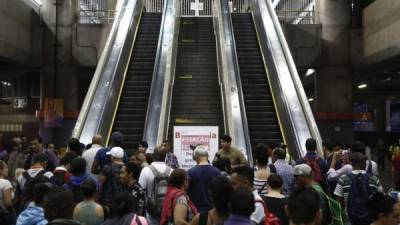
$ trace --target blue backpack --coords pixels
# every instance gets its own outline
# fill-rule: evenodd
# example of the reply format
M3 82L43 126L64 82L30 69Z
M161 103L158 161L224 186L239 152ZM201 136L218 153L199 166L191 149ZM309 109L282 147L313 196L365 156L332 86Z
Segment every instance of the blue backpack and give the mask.
M372 175L367 173L363 174L360 173L356 175L352 173L348 175L350 177L351 181L350 191L347 200L347 213L350 221L352 225L363 225L370 224L373 222L370 216L369 211L367 207L367 202L372 193L369 184L369 180Z

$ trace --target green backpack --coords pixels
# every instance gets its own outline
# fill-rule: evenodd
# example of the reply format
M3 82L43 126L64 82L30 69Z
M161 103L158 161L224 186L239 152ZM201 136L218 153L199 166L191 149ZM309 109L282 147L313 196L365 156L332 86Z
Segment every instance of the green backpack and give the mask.
M349 222L346 214L340 203L334 199L330 197L325 193L320 185L313 185L312 187L318 192L323 194L326 198L329 206L329 208L331 215L330 214L331 222L327 225L346 225L350 224Z

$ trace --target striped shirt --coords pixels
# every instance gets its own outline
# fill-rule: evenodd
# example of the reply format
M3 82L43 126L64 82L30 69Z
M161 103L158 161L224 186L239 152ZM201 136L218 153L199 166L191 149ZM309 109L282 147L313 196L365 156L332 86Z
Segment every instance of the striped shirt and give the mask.
M334 193L336 196L344 198L345 204L347 209L347 200L350 192L351 186L351 179L348 175L344 175L339 178L339 179L336 187ZM371 176L368 181L370 190L372 192L377 192L375 191L383 192L383 188L379 180L376 176ZM366 174L366 170L354 170L351 172L355 175L362 173L362 174Z
M253 187L258 191L259 195L265 196L267 193L267 183L266 183L267 181L263 179L260 179L254 178Z

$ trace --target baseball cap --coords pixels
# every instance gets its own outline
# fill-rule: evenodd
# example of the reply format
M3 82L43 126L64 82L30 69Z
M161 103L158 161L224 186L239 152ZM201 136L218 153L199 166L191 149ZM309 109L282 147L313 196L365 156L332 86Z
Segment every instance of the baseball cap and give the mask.
M110 151L105 154L110 155L116 158L121 159L124 157L124 150L120 147L113 147Z
M312 174L312 170L310 166L306 164L299 164L294 167L293 174L299 176L310 176Z

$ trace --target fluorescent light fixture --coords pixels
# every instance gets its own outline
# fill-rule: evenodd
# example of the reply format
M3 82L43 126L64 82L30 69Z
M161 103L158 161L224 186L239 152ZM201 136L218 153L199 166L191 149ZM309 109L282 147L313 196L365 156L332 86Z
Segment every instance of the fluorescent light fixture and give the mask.
M365 83L360 84L358 85L358 89L363 89L367 87L368 85Z
M1 84L4 86L11 86L12 84L8 82L4 81L1 81Z
M308 99L309 102L313 102L314 100L315 99L311 97L309 98Z
M309 68L311 69L308 69L305 75L305 77L312 75L315 73L315 69Z

